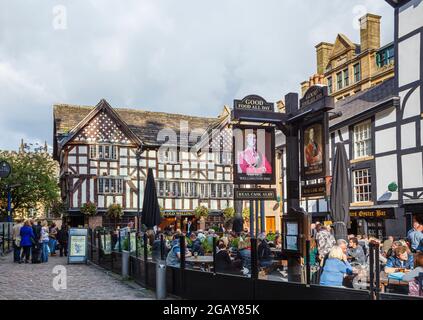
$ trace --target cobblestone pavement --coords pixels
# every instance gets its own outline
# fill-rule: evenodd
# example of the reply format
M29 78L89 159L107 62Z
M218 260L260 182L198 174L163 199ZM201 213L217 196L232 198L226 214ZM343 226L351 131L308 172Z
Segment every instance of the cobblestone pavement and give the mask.
M0 258L0 300L18 299L55 300L127 300L154 299L154 292L140 287L131 281L123 281L114 275L110 275L104 270L92 265L78 264L74 264L68 265L65 257L49 257L49 262L40 264L19 264L13 263L13 256L10 254ZM54 290L53 282L58 283L57 276L64 273L53 273L53 267L61 265L66 268L67 279L66 283L67 289Z

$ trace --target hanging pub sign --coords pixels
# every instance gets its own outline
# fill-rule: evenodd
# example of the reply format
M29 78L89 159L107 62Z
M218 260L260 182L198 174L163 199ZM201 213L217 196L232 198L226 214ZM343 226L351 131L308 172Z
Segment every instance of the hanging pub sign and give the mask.
M234 200L277 200L276 189L258 189L260 188L245 189L235 188L234 191Z
M239 125L234 125L233 130L233 162L234 184L275 184L275 131L274 127L245 126Z
M88 243L87 239L88 235L88 229L84 228L72 228L69 230L68 251L68 264L77 263L87 263L87 247Z
M274 104L268 102L263 98L257 95L249 95L241 100L234 100L234 117L239 118L249 114L253 116L256 114L264 112L274 112Z
M314 86L307 90L300 102L300 109L306 109L321 110L321 112L309 119L305 118L300 127L300 145L301 163L302 197L313 197L326 196L327 189L326 184L328 173L329 164L328 159L328 141L329 136L328 129L328 115L325 111L331 108L333 98L328 97L327 87L319 86Z

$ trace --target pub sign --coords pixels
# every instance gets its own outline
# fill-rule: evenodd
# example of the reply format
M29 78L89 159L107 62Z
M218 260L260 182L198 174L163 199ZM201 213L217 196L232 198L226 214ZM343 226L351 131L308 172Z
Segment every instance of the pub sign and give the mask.
M275 131L274 127L250 126L234 125L233 130L233 160L234 184L275 184Z

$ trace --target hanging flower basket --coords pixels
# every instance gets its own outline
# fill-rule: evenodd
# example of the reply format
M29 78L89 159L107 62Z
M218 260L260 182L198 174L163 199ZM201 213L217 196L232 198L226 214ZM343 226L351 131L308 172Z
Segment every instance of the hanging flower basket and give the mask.
M97 206L94 204L96 203L88 202L82 205L81 209L80 209L83 214L89 216L93 216L97 214Z
M195 209L195 217L198 219L202 218L206 219L207 218L209 213L209 209L207 207L203 206L200 206Z
M122 207L120 204L111 204L108 208L107 212L106 213L109 218L121 219L121 218L124 214Z
M225 222L229 222L230 221L234 218L235 212L234 208L230 207L227 207L227 208L223 210L223 214Z

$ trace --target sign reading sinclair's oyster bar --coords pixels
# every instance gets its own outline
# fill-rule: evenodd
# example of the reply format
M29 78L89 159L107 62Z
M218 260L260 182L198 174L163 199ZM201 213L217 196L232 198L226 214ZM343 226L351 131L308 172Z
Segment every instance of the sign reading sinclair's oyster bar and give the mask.
M241 100L234 100L234 118L248 118L249 116L254 117L258 115L262 116L263 114L270 113L274 113L274 103L269 103L263 98L257 95L249 95Z

